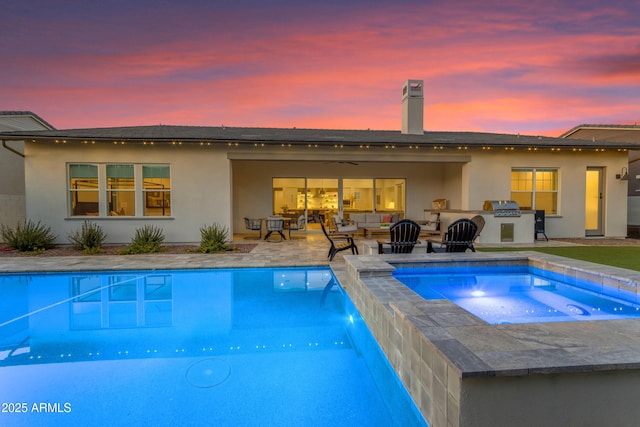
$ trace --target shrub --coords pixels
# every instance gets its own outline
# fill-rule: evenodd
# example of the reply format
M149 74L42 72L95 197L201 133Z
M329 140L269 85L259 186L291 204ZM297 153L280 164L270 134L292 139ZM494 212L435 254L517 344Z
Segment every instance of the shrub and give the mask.
M69 241L71 242L74 249L82 250L86 254L94 254L99 252L106 237L106 235L100 226L92 222L85 221L82 226L81 230L72 231L68 237Z
M162 244L165 238L162 229L159 228L152 225L146 225L141 228L136 229L136 233L129 246L120 252L121 255L134 254L153 253L162 251Z
M2 234L3 240L10 246L22 252L41 252L49 248L53 247L53 243L57 237L51 233L50 227L42 225L39 221L36 223L30 220L28 220L23 223L19 223L14 229L3 224L0 229Z
M200 228L201 236L201 243L199 248L199 252L206 253L212 253L229 251L230 249L227 244L228 236L228 230L224 227L216 223L209 226L204 226Z

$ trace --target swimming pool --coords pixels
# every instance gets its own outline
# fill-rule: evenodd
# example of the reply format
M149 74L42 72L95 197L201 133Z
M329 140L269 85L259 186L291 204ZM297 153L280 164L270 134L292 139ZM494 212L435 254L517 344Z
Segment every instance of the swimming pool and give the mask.
M491 324L615 320L634 318L640 318L640 304L637 294L529 266L477 266L463 267L398 268L392 275L427 300L447 299Z
M98 272L0 275L0 425L83 425L125 422L136 425L427 425L354 307L328 268L255 269L238 269Z

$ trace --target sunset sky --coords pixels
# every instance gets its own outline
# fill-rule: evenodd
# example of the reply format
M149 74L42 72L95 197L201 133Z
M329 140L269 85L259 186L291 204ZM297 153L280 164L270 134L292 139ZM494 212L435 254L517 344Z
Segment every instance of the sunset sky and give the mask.
M422 1L335 0L321 1L291 0L250 1L164 0L22 0L3 3L0 19L0 110L31 110L59 129L163 124L186 125L400 130L401 124L401 88L406 79L423 79L425 84L425 130L482 131L556 136L579 124L634 124L640 121L640 0L444 0Z

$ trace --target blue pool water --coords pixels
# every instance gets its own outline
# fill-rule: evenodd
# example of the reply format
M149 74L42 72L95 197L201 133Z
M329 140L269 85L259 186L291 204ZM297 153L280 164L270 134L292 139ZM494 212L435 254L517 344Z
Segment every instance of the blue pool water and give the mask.
M65 274L0 275L0 426L150 425L279 426L356 426L405 426L426 424L348 297L327 268L249 269L104 272Z
M447 299L491 324L578 321L585 321L634 318L640 317L640 302L637 294L587 281L569 277L537 268L524 266L511 267L471 267L399 268L394 271L394 276L425 299Z

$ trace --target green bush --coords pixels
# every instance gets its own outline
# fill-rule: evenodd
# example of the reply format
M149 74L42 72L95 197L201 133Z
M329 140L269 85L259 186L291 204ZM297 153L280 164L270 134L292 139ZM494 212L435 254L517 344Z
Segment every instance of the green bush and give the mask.
M200 228L201 236L201 241L199 249L199 252L206 253L212 253L229 251L230 249L227 244L228 236L228 230L224 227L216 223L209 226L204 226Z
M106 235L100 226L92 222L86 221L83 224L81 229L73 231L69 234L68 238L74 249L82 250L86 254L95 254L99 252L106 237Z
M152 225L146 225L141 228L136 229L136 233L129 246L120 252L121 255L134 254L153 253L162 251L162 243L164 242L164 238L163 230Z
M51 233L50 227L41 224L38 220L37 224L29 219L23 223L19 223L14 229L3 224L0 229L2 234L3 240L10 246L22 252L41 252L49 248L53 247L53 243L57 237Z

